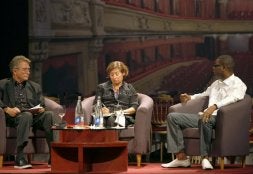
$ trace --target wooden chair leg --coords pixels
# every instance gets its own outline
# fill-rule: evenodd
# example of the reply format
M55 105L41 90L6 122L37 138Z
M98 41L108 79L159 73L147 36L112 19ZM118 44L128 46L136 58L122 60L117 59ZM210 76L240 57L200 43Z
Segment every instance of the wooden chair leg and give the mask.
M163 142L160 142L160 162L163 162Z
M216 163L216 157L212 157L212 166L215 167Z
M141 167L141 158L142 158L141 154L136 154L137 166L137 167Z
M3 155L0 155L0 168L4 167L3 166Z
M246 164L246 156L245 155L241 157L242 161L242 168L245 168Z
M224 170L224 157L220 157L220 169L223 170Z
M31 164L32 158L32 154L28 153L30 154L27 154L27 160L29 164Z

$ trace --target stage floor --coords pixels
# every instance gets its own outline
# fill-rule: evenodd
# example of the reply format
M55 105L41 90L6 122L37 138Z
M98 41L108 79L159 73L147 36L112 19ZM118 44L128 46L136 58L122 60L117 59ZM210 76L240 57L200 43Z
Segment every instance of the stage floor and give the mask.
M214 173L225 174L236 174L234 173L243 174L252 174L253 172L253 165L247 165L246 168L241 168L241 166L237 164L231 165L225 165L225 168L222 172L219 168L219 166L216 166L214 170L210 170L208 171L202 170L200 165L193 165L189 168L171 168L169 169L160 167L161 163L143 163L142 167L138 167L137 168L136 163L129 163L127 172L123 172L120 174L173 174L183 174L188 173L186 174L193 173L206 173L210 174L211 173L216 174ZM29 169L14 169L13 164L14 163L5 163L3 167L4 168L0 168L0 173L10 174L11 173L22 173L26 174L31 173L38 174L51 173L51 168L46 165L48 164L44 163L32 162L33 168Z

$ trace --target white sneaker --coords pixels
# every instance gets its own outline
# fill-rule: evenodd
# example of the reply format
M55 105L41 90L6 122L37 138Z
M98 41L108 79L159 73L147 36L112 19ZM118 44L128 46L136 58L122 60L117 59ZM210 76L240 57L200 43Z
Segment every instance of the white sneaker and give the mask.
M202 169L207 170L212 170L213 168L213 167L209 161L210 160L204 159L203 158L201 165L202 163Z
M161 167L167 168L180 167L190 167L191 163L190 165L190 160L188 159L184 160L180 160L177 159L173 160L173 161L169 163L161 164Z

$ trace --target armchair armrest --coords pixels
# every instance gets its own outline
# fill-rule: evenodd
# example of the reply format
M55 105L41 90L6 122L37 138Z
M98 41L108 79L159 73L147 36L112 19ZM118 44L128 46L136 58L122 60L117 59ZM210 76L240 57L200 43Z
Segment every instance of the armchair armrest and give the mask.
M55 115L54 119L54 123L58 123L62 120L61 119L58 115L59 109L63 108L62 107L61 105L50 99L46 97L44 98L45 100L45 105L47 110L53 111Z
M250 125L251 105L251 98L249 95L245 95L244 99L232 104L222 107L218 110L216 122L215 141L213 145L217 146L222 148L213 148L222 151L218 153L223 154L225 157L227 153L232 156L231 152L236 153L233 155L244 155L248 153L248 151L241 151L244 149L248 149L249 143L249 129ZM215 152L213 153L217 153L219 152Z
M138 146L136 146L135 152L138 153L146 153L149 147L149 142L146 142L150 140L151 121L151 120L153 108L153 102L152 98L144 94L138 93L138 97L140 105L139 106L137 109L135 119L135 127L134 125L135 138L136 144L138 144Z
M180 103L173 105L169 108L169 113L173 112L190 113L195 113L195 114L199 112L204 110L208 105L208 97L202 97L200 98L196 98L198 99L191 100L184 104Z
M55 112L53 113L58 113L58 111L57 110L61 108L62 108L62 106L54 101L46 97L45 98L45 103L46 109Z
M6 127L5 114L2 108L0 108L0 141L1 139L0 148L0 155L4 154L6 150Z

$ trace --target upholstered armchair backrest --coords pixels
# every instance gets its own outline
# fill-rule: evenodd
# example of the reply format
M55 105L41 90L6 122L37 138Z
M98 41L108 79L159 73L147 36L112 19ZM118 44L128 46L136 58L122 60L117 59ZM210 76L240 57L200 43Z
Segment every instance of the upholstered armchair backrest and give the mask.
M88 125L91 121L91 116L93 108L93 102L95 98L95 96L91 96L91 97L86 98L82 101L82 105L84 112L84 114L87 119L87 120Z
M212 155L217 156L236 156L247 155L249 152L249 133L250 123L251 111L252 105L250 96L246 94L244 98L237 102L220 108L217 114L215 134L215 140L212 145L213 147Z

